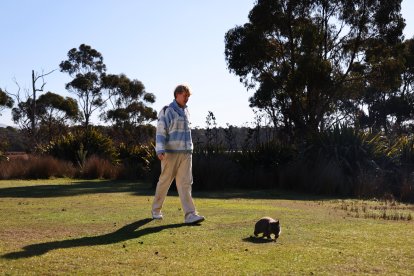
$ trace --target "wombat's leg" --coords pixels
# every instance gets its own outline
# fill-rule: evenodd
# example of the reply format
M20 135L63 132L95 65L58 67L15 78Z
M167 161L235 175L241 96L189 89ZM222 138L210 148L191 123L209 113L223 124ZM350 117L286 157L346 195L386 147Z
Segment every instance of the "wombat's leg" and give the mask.
M259 233L255 231L254 234L256 237L257 237Z

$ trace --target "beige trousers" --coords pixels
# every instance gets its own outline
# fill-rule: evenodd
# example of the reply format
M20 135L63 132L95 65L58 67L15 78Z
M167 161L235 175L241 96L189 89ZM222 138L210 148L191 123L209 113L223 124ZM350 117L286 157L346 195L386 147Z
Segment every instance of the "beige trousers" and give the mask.
M178 192L183 210L186 215L190 213L196 213L195 206L192 197L192 185L193 181L192 170L192 153L166 153L164 158L161 162L161 173L157 185L154 199L152 207L152 213L160 213L165 199L172 182L175 178Z

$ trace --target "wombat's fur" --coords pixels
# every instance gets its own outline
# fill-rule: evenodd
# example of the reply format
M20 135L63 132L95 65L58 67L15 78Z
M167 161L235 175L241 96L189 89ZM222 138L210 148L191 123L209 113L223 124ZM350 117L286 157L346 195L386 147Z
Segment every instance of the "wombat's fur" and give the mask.
M263 233L263 237L268 237L266 238L271 239L271 234L274 234L275 238L275 242L279 236L281 232L281 228L280 225L279 220L274 220L273 218L267 217L262 217L255 225L254 235L258 237L258 234Z

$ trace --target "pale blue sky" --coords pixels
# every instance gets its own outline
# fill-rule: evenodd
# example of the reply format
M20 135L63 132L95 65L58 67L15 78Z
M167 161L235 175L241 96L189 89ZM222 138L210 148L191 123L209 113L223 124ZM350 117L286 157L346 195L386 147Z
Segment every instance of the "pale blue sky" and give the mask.
M248 99L253 91L247 91L236 76L228 72L224 57L224 35L230 28L246 23L248 14L256 0L211 0L207 1L185 0L155 0L151 1L137 0L36 0L1 0L0 5L0 33L2 38L0 45L0 88L14 93L18 90L14 80L18 82L22 90L31 90L31 69L39 73L57 69L60 62L66 58L67 52L83 43L87 44L102 53L108 73L117 74L124 73L130 78L142 81L147 91L156 94L156 103L151 106L157 111L173 99L172 92L176 85L183 82L187 83L192 87L193 95L190 99L189 105L193 126L205 127L205 120L209 110L215 114L218 125L223 126L227 123L238 126L249 124L254 121L254 113L249 107ZM71 79L58 70L46 77L45 91L51 91L66 96L76 97L65 90L64 85ZM402 12L407 24L405 31L406 38L414 37L414 22L412 14L414 10L414 1L404 0L402 4ZM0 117L0 124L12 125L10 109L5 109Z

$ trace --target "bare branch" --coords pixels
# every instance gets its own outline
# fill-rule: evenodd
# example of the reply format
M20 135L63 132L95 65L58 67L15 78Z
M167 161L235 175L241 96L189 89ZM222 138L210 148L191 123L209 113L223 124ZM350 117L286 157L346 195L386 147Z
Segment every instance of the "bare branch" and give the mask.
M44 77L51 74L58 69L54 69L50 71L46 73L45 72L44 74L42 69L42 74L38 75L35 75L34 82L36 83L37 80L42 79L42 84L40 89L35 89L36 91L37 93L37 91L42 92L46 83L44 80Z

